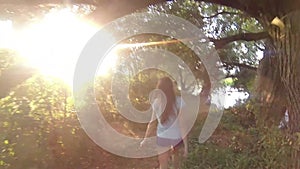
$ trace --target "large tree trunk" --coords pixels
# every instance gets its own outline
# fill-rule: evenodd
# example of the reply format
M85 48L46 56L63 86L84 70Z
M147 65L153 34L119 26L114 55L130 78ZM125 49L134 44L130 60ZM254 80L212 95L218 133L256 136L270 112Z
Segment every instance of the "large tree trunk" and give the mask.
M300 126L300 70L299 65L300 53L300 39L298 27L299 23L294 19L295 15L289 14L291 15L285 16L285 20L281 20L284 22L284 27L278 28L280 27L272 27L272 32L273 40L276 51L276 54L278 58L278 62L277 63L280 75L281 80L286 90L287 106L289 113L290 120L289 127L291 133L299 132Z
M293 140L294 146L297 146L297 132L300 132L300 67L300 35L300 31L299 20L300 16L299 12L293 12L295 13L290 13L282 17L281 21L284 23L284 27L272 27L272 33L274 45L276 49L276 54L278 58L278 65L281 80L283 83L286 92L287 102L287 106L289 114L289 119L288 128ZM300 154L299 150L295 149L292 153L292 164L291 168L300 168Z
M279 124L281 119L283 118L287 103L287 97L285 89L280 76L278 64L279 60L275 55L275 49L272 44L268 43L264 52L264 56L260 63L257 71L258 75L256 86L256 97L259 104L258 106L259 110L257 115L258 125L262 127L269 126L267 127L275 126Z

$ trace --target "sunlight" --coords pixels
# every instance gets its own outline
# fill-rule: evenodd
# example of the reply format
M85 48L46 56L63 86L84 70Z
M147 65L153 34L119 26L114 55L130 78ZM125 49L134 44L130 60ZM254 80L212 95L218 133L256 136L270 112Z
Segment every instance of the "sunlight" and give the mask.
M112 70L115 66L118 58L117 49L118 49L120 48L116 47L112 49L105 57L101 63L98 64L100 64L96 73L96 75L101 76L108 76L110 72L110 70Z
M12 21L8 20L2 20L2 21L0 20L0 48L10 48L12 45L13 44L12 41L11 36L12 38L13 32Z
M73 76L72 75L75 68L76 61L87 40L97 31L96 27L89 23L78 19L74 13L67 9L63 9L58 11L54 11L47 14L43 20L37 23L31 25L21 32L19 36L22 41L17 44L16 49L21 55L28 59L29 64L41 71L44 74L60 78L71 85Z
M68 8L51 10L42 20L32 23L21 30L14 30L10 21L0 22L0 32L1 37L0 44L0 48L10 48L18 52L20 56L25 58L29 65L39 70L44 75L56 77L61 79L71 86L72 83L75 66L80 53L88 40L99 30L99 26L96 25L82 19ZM117 57L113 54L116 52L111 52L105 59L99 71L101 75L107 74L108 70L114 63ZM111 40L113 39L105 39L105 41Z

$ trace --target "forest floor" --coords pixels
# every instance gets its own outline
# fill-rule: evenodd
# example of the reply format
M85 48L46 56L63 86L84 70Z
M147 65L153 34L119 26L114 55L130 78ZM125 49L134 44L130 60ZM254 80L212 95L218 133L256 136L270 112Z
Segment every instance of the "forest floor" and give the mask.
M128 158L117 156L108 152L104 150L99 150L103 152L102 153L101 157L99 157L97 161L93 162L93 166L89 166L89 169L122 169L157 169L159 166L157 156L152 157L148 158ZM141 137L142 135L143 137L144 132L141 132L137 133L136 131L131 131L125 128L119 123L114 123L112 124L111 124L117 131L127 135L132 135ZM200 112L200 115L197 120L195 124L196 128L191 132L198 133L199 133L199 125L201 128L201 124L197 124L198 120L198 123L202 121L206 118L208 109L210 107L204 106L202 106L202 108ZM222 132L216 132L212 137L212 139L219 140L226 136L226 133ZM192 133L191 135L196 135Z

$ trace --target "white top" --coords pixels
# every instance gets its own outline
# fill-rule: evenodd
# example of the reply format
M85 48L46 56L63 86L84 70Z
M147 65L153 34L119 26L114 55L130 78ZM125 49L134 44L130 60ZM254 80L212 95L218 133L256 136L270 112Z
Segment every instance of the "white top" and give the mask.
M180 130L180 128L177 116L178 112L179 109L184 106L185 103L184 102L180 96L176 97L176 105L174 105L174 111L176 115L169 117L165 124L162 124L159 117L163 112L163 106L160 101L160 99L155 99L152 105L152 107L158 121L157 132L157 136L162 138L173 139L180 139L182 138Z

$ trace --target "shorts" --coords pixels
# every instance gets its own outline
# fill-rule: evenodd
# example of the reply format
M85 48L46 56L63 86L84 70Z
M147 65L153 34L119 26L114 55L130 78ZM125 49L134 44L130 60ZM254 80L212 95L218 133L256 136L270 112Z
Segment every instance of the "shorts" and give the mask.
M169 147L178 148L183 145L183 143L182 139L171 139L159 137L157 137L157 145L160 146L165 147Z

